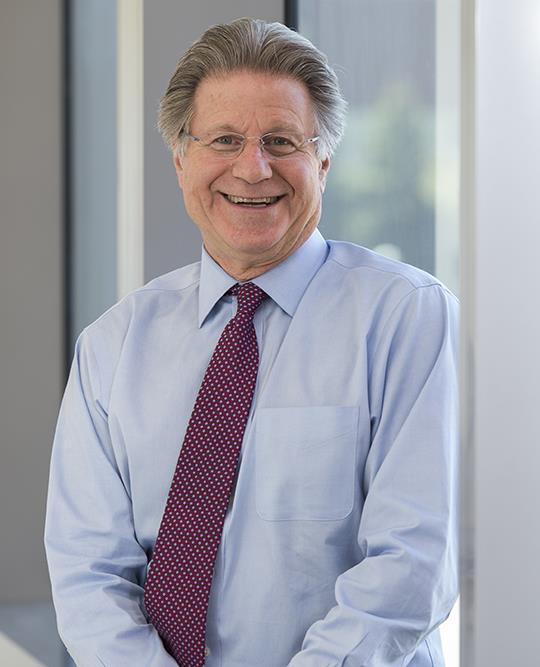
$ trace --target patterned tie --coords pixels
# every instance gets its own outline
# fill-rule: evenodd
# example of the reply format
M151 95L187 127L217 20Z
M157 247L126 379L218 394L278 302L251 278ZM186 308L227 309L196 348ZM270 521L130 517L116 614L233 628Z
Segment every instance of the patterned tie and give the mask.
M144 590L144 601L148 617L159 633L165 646L181 667L203 667L205 660L205 634L206 616L215 560L231 492L246 424L252 401L258 368L258 349L252 316L267 295L252 282L241 285L237 284L228 291L238 298L237 312L223 330L207 369L192 412L169 492Z

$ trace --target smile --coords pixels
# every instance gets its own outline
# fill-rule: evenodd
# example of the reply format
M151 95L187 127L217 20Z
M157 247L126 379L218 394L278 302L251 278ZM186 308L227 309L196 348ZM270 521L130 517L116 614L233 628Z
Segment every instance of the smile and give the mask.
M221 193L228 201L234 204L247 206L254 207L264 207L269 206L275 203L285 195L274 196L270 197L252 197L254 198L243 197L222 193Z

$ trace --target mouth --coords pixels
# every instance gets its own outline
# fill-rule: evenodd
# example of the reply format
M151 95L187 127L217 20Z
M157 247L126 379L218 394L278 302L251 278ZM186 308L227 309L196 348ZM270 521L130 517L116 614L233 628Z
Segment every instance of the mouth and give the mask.
M261 197L241 197L221 192L222 196L228 201L233 204L253 208L266 208L273 205L285 196L284 195Z

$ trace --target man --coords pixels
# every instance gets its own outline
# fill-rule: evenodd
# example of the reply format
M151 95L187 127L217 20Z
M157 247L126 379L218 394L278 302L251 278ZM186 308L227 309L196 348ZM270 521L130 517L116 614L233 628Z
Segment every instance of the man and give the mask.
M209 29L181 59L161 104L159 126L171 149L187 212L201 231L204 243L201 262L159 277L119 302L81 334L61 411L53 450L46 530L46 543L60 634L78 665L169 667L176 664L232 667L443 666L437 626L447 617L457 596L456 569L456 300L433 276L351 244L325 241L317 230L329 160L342 134L344 105L335 76L323 55L306 40L281 25L244 19Z

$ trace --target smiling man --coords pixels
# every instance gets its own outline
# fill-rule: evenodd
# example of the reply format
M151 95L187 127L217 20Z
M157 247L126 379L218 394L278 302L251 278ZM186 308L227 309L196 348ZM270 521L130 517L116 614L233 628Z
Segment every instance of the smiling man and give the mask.
M223 75L218 73L209 76L198 85L194 98L194 113L189 133L185 132L180 138L184 140L184 151L176 151L174 161L187 212L200 228L207 251L218 264L238 280L247 280L264 272L283 261L309 238L319 222L321 211L321 197L329 164L328 154L321 161L316 154L316 121L312 103L305 84L289 76L277 76L269 73L240 70ZM188 151L185 146L185 138L194 142ZM262 151L260 138L264 137Z
M202 261L153 280L118 303L81 334L60 413L52 457L45 538L60 634L78 666L219 667L440 667L444 664L437 627L449 614L457 595L457 492L456 377L457 309L455 297L433 276L350 243L325 241L317 229L330 158L342 136L345 104L328 61L310 42L279 24L243 19L208 29L180 60L161 104L159 126L171 152L187 212L202 233Z

